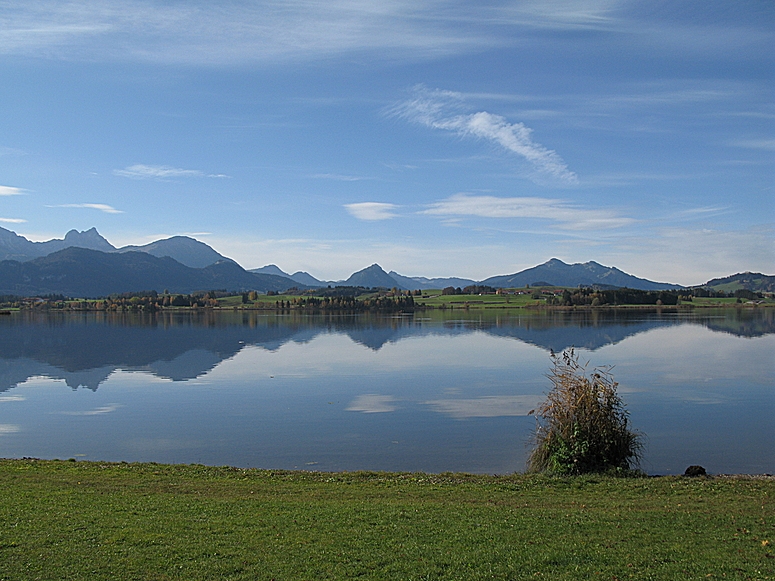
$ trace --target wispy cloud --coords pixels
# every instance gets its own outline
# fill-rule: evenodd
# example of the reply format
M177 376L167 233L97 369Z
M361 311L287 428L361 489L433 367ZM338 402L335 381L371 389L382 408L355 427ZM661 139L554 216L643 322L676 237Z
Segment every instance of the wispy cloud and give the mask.
M471 3L449 0L363 2L355 0L330 0L326 2L266 0L220 4L203 2L167 3L138 0L103 0L97 4L88 0L41 0L26 2L5 2L0 13L0 53L59 59L128 60L177 64L211 65L255 63L271 64L303 60L319 60L334 56L368 52L385 59L428 59L513 45L535 36L535 30L600 30L619 33L613 40L674 54L676 50L717 53L743 49L753 43L765 45L773 37L767 26L772 17L765 7L755 23L744 16L752 11L741 10L742 17L725 10L722 18L712 18L718 11L712 7L702 10L705 22L698 22L696 11L645 11L633 3L621 0L580 0ZM556 45L569 37L556 35L551 40Z
M65 411L59 412L64 415L83 416L87 416L100 415L114 412L122 406L117 404L111 404L105 406L99 407L92 410L67 412Z
M616 10L621 3L616 0L565 0L557 2L546 2L539 0L528 0L510 4L503 8L502 17L509 23L532 27L558 29L610 29L618 22Z
M746 140L737 140L732 142L732 145L736 147L752 149L759 149L767 151L775 151L775 139L750 139Z
M634 185L643 182L650 182L688 180L696 180L703 177L707 177L707 174L698 172L694 173L689 172L683 173L650 172L636 171L631 171L629 172L617 172L594 174L589 174L585 176L582 183L583 187L588 188L613 187Z
M638 92L599 97L593 101L602 108L609 108L615 106L629 106L638 107L660 105L692 105L712 101L718 101L735 97L736 91L730 86L721 90L717 88L691 87L673 89L664 87L667 83L661 82L657 83L640 84Z
M347 204L344 206L351 215L361 220L370 221L374 221L385 220L397 217L396 211L399 206L390 203L370 202L357 203Z
M23 396L15 395L7 395L3 396L0 396L0 402L13 402L24 401L27 399Z
M0 186L0 196L8 196L21 195L25 193L21 188L9 186Z
M538 182L548 178L567 184L577 184L578 178L556 152L534 142L531 136L533 130L520 122L510 123L505 117L485 111L473 112L461 112L468 108L462 94L443 90L429 90L424 87L416 87L413 97L390 108L387 113L433 129L449 131L463 137L471 137L485 140L498 146L509 153L515 154L528 162L537 174Z
M719 206L705 206L707 207L688 208L690 209L680 210L672 214L668 219L677 220L688 220L705 219L709 217L724 214L730 211L729 207Z
M106 204L94 203L84 203L80 204L70 204L50 205L46 207L55 208L80 208L93 209L112 214L119 214L124 212Z
M310 177L317 179L326 179L338 181L352 182L365 180L370 178L358 176L347 175L337 174L326 173L322 174L315 174Z
M0 53L20 54L59 58L116 59L138 60L166 63L211 65L245 63L272 63L304 59L319 59L341 54L369 51L385 55L424 59L508 42L506 35L487 33L487 18L477 18L478 11L463 13L456 4L443 0L435 0L420 4L403 0L384 0L378 3L349 0L332 0L325 2L262 0L255 2L234 2L221 6L203 2L172 4L139 1L105 0L97 4L85 0L72 0L65 3L54 0L40 1L4 6L0 19Z
M28 221L24 219L14 218L0 218L0 222L5 223L18 224L25 223Z
M559 228L567 230L587 230L620 228L635 223L634 219L619 215L611 210L592 210L578 207L563 200L537 197L520 197L502 198L491 196L480 196L461 193L430 205L422 214L447 217L466 216L489 218L517 218L550 220L558 224Z
M346 411L353 411L365 413L385 413L395 411L398 407L394 404L395 400L394 397L374 394L364 394L356 397L346 409Z
M26 155L25 151L13 148L2 146L0 149L0 156L21 155Z
M121 169L113 170L114 175L136 179L155 179L162 180L178 178L204 177L213 178L229 178L224 174L206 174L199 170L185 169L162 165L154 165L137 164Z
M12 424L0 424L0 436L7 434L17 433L17 432L21 431L20 426Z

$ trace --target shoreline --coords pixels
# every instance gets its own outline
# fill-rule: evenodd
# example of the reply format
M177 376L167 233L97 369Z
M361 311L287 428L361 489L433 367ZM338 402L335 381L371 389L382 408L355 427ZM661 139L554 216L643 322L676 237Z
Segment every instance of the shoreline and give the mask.
M517 472L498 474L445 471L441 472L370 470L349 470L327 471L303 469L264 468L194 463L176 463L145 461L109 461L99 460L23 457L0 457L0 470L5 463L22 462L45 465L76 464L102 468L127 466L142 467L162 467L174 469L197 468L211 469L260 474L277 474L307 476L314 475L323 477L368 475L385 478L404 478L408 476L423 476L440 480L455 479L463 479L469 481L480 479L484 481L535 477L572 480L582 478L641 479L670 478L693 479L731 479L775 481L775 473L709 473L699 476L688 476L684 474L649 474L635 469L629 474L593 473L577 475L559 475L523 472Z
M410 310L387 310L319 308L314 309L304 308L265 306L245 306L165 307L153 309L118 309L114 310L94 308L83 308L79 306L82 302L78 301L79 305L64 307L11 308L0 311L0 315L10 315L21 312L79 312L110 313L141 312L146 313L173 312L266 312L289 313L287 312L314 314L327 313L338 313L357 314L361 313L392 314L409 314L414 312L464 310L469 311L494 310L567 311L619 311L623 310L680 311L690 311L699 309L736 310L766 309L775 308L775 303L741 304L710 304L652 305L558 305L542 305L538 304L512 305L500 303L485 304L481 302L451 302L441 306L421 304Z

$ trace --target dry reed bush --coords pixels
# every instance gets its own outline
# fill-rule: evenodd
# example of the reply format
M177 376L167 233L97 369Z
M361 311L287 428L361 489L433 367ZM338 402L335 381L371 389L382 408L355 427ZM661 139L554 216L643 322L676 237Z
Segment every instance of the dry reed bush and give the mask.
M564 351L559 355L552 353L552 368L547 376L553 385L545 400L537 409L529 412L536 415L537 425L534 436L535 446L528 459L528 471L570 475L598 472L628 473L638 467L642 447L641 436L629 429L629 415L617 391L618 384L613 378L610 367L597 367L588 376L585 365L580 365L574 349Z

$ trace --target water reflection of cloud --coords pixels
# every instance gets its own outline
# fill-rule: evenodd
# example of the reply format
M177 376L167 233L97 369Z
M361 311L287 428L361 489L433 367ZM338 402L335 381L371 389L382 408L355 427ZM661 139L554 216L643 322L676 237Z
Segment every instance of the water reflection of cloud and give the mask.
M459 336L410 337L400 342L387 344L376 352L352 341L347 335L331 333L318 336L305 345L286 343L275 351L270 352L251 346L245 348L225 365L221 364L208 374L211 378L237 379L243 377L251 379L273 377L319 378L328 376L353 377L399 372L405 374L414 371L430 374L435 368L445 373L450 369L509 369L516 365L535 365L537 369L544 369L548 359L541 350L529 345L477 332Z
M0 396L0 402L8 402L25 401L26 398L22 396L14 395L8 395L4 396Z
M667 329L658 329L633 337L617 346L607 346L596 353L592 364L609 364L614 366L613 373L619 384L620 393L645 392L665 398L707 403L719 403L740 398L743 392L735 387L741 385L766 387L770 385L775 365L762 363L772 361L771 354L775 340L774 336L730 340L727 336L710 331L704 327L684 325Z
M423 402L435 411L449 415L455 418L491 417L514 416L525 416L539 405L544 396L540 395L516 395L514 396L488 396L472 399L446 399L432 400Z
M392 412L396 410L397 406L393 405L395 398L391 396L372 394L364 394L356 397L353 401L346 409L346 411L353 411L365 413L381 413Z
M0 436L7 434L16 433L20 431L20 426L12 424L0 424Z
M87 416L100 415L110 413L115 411L122 406L118 404L110 404L105 406L99 407L92 410L76 411L64 411L59 413L64 415L79 416Z

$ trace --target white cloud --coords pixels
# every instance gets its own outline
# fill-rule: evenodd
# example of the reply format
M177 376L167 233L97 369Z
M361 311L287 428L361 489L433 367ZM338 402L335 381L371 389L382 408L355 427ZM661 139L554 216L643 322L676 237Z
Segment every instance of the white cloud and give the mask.
M18 224L25 223L28 221L24 219L12 218L0 218L0 222L5 223Z
M136 164L120 170L113 170L115 175L137 179L165 179L183 177L204 177L203 171L177 168L169 166Z
M346 411L353 411L365 413L383 413L392 412L397 409L393 402L395 401L393 397L373 394L364 394L356 397L350 405L346 409Z
M592 210L579 208L563 200L537 197L522 197L502 198L491 196L475 196L461 193L435 203L420 213L441 216L471 216L489 218L511 218L544 219L558 223L558 228L566 230L594 230L619 228L633 224L635 220L631 218L620 216L610 210Z
M85 203L81 204L65 204L49 206L46 207L59 208L80 208L95 209L106 213L115 214L124 213L123 211L115 209L111 206L106 204L94 203Z
M21 188L9 186L0 186L0 196L8 196L21 195L25 192Z
M391 219L398 215L394 212L399 206L389 203L367 202L357 203L347 204L344 206L351 215L361 220L370 221L375 221Z
M567 165L557 153L533 141L531 135L533 130L521 123L510 123L504 117L484 111L473 113L465 113L459 112L466 108L463 95L455 92L439 90L430 91L422 87L417 87L414 92L414 97L389 109L388 113L431 128L450 131L460 136L480 138L495 144L527 161L538 175L533 177L540 181L548 178L566 184L577 184L578 179L575 173L569 170Z

